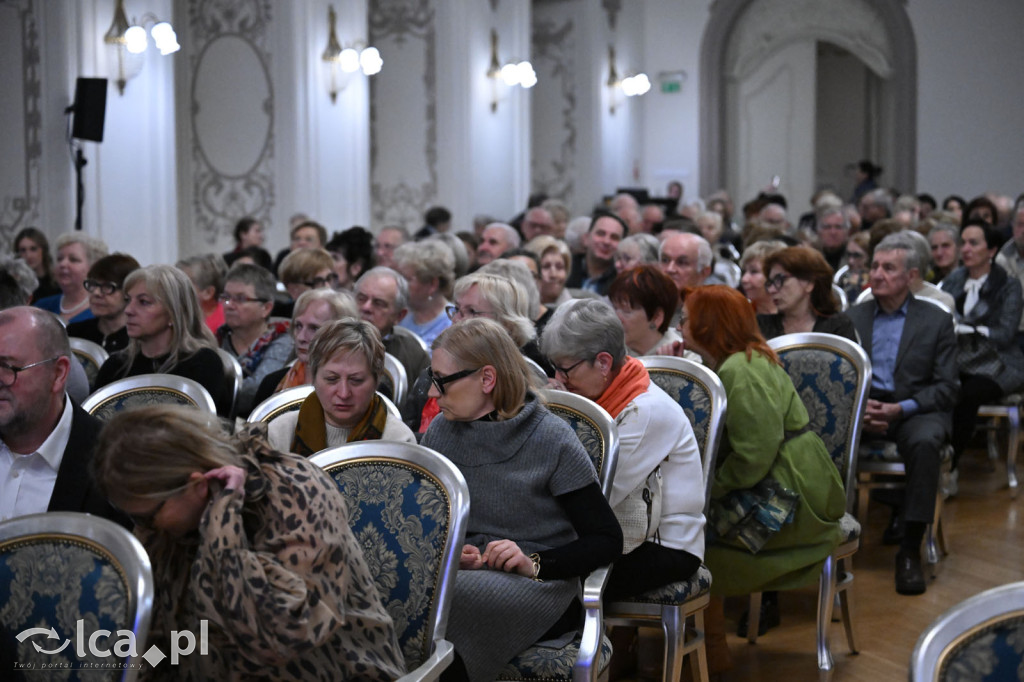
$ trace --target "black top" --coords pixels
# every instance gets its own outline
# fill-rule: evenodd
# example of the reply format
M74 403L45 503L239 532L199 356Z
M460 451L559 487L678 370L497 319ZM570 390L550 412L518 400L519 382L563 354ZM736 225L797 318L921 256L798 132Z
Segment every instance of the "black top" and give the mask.
M813 329L815 333L827 333L847 338L855 343L859 343L855 327L851 319L843 311L827 317L817 316ZM761 314L757 315L758 324L765 339L771 339L785 334L781 313Z
M184 377L196 381L209 392L215 403L218 415L225 417L229 416L233 389L228 383L220 356L212 348L202 348L191 355L180 360L177 365L171 367L166 373ZM128 359L128 351L124 350L111 355L98 372L95 384L95 390L121 378L153 373L158 373L158 369L166 361L167 356L149 358L139 353L127 372L123 371Z
M82 338L99 344L110 354L127 348L129 340L125 325L112 334L106 336L100 331L98 318L93 318L67 325L67 332L70 337Z
M32 302L37 301L50 296L61 294L62 291L52 277L45 276L38 279L38 285L32 295Z

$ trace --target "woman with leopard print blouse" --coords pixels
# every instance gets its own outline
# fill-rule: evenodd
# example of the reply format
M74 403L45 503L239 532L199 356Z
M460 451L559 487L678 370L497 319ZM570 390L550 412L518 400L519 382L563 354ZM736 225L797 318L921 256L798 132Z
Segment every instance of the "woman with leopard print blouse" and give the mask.
M150 554L156 588L149 642L138 642L141 653L154 643L167 652L172 630L199 633L207 620L208 650L180 657L178 665L143 666L143 679L206 680L393 680L405 671L394 630L355 538L349 528L344 501L333 480L304 458L272 451L257 427L232 439L222 433L213 419L192 408L151 406L120 413L108 422L100 438L94 464L97 479L110 500L134 519L136 534Z

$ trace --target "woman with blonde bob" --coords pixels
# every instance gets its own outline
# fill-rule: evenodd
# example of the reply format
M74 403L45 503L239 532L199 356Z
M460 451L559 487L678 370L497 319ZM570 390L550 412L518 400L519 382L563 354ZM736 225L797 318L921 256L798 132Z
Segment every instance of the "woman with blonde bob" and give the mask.
M89 295L83 285L92 264L108 254L108 247L103 241L78 232L62 234L55 242L57 256L55 279L62 293L35 301L33 305L58 315L65 323L78 322L92 318L93 314L89 308Z
M471 319L454 324L434 341L430 373L430 396L436 399L444 418L434 420L421 442L446 456L463 472L472 501L446 636L455 645L456 659L451 668L452 679L491 680L512 657L534 643L575 630L579 626L575 602L580 588L579 578L616 558L621 551L622 533L601 490L589 458L570 426L549 412L528 388L525 363L506 329L489 319Z
M215 418L193 408L159 405L123 411L112 417L101 433L93 463L95 478L106 496L135 521L135 533L150 555L155 588L149 643L162 646L178 631L194 630L202 620L209 631L202 655L184 656L171 678L219 680L254 678L294 681L353 679L393 680L405 671L390 615L384 609L371 572L347 521L346 504L334 482L319 468L302 458L272 450L254 427L231 438L221 431Z
M269 441L277 449L308 456L326 448L364 440L385 440L415 443L415 436L401 420L390 413L383 398L375 393L383 371L385 350L377 329L369 322L352 318L345 318L325 324L314 336L308 352L309 368L315 390L306 399L298 411L289 412L273 420L269 426Z
M222 362L215 349L215 339L207 326L194 289L187 275L175 267L168 265L152 265L132 272L125 278L123 288L127 304L124 311L126 328L129 339L128 347L111 355L97 373L95 389L122 378L153 373L173 374L195 380L209 392L221 416L228 416L233 395L225 378Z

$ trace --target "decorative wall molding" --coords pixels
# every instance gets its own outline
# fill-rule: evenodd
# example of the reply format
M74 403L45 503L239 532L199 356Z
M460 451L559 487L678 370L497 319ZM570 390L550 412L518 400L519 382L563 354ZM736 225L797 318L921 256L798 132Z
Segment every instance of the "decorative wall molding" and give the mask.
M188 23L190 100L187 106L191 136L192 223L196 239L213 245L221 236L230 235L236 221L242 216L251 215L268 222L274 201L274 96L269 43L271 4L268 0L189 0L187 8ZM215 93L220 96L203 101L202 96ZM245 108L245 116L234 116Z
M535 66L545 77L541 92L557 88L558 97L534 97L532 101L535 125L545 118L537 109L559 107L561 127L556 131L561 137L556 154L550 145L542 144L533 149L531 168L532 192L544 192L563 201L572 207L575 196L575 185L577 157L576 83L577 79L575 59L575 24L572 18L560 24L551 20L536 20L532 28L531 52ZM535 130L535 141L541 131Z
M882 79L892 76L892 53L884 23L880 15L867 4L845 0L762 0L752 5L740 18L731 35L725 70L729 78L740 80L755 69L772 54L786 45L801 40L826 41L844 48L854 54Z
M381 169L379 161L383 139L398 132L380 129L378 112L381 106L395 105L381 102L378 80L388 78L397 65L392 60L387 69L370 83L370 132L371 204L372 217L375 224L397 224L417 227L426 209L436 200L438 192L438 161L436 45L435 10L433 0L381 0L368 6L369 42L385 52L387 42L399 45L414 44L422 51L422 81L425 97L423 102L412 100L404 103L410 112L422 105L425 130L420 149L409 149L410 154L422 153L427 173L427 178L394 177L397 169Z
M6 130L5 135L20 135L24 149L23 165L19 165L18 159L7 159L8 172L15 172L15 167L24 176L15 183L3 188L4 193L0 198L0 246L7 253L10 244L17 232L39 218L40 186L40 162L42 154L42 115L40 111L41 83L41 54L37 22L37 0L0 0L0 13L9 14L17 13L18 21L17 28L9 24L8 29L20 34L20 73L12 74L20 77L20 82L16 88L5 87L6 96L14 97L20 94L23 126L20 131Z
M606 14L609 30L613 32L616 30L617 21L617 17L622 8L622 0L602 0L602 7Z
M710 9L710 15L703 34L700 58L700 127L700 186L709 192L725 186L728 174L723 161L727 151L728 113L724 105L729 67L729 50L736 30L747 13L768 4L777 6L774 0L715 0ZM916 187L917 138L917 44L904 0L846 0L842 5L857 5L878 17L880 24L878 39L887 46L890 68L886 83L892 98L891 107L892 138L895 142L892 172L886 171L891 184L908 189ZM826 38L848 49L867 63L867 59L860 47L865 41L849 34L841 39L833 33ZM803 16L790 16L791 20L803 23ZM815 34L804 32L804 38L810 38Z

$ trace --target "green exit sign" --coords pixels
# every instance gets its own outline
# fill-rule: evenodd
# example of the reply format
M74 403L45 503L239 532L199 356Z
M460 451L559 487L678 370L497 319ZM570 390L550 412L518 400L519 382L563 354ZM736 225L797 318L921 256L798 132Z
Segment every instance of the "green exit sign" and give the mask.
M676 80L670 80L666 81L662 81L660 85L661 92L667 94L680 93L682 84Z

